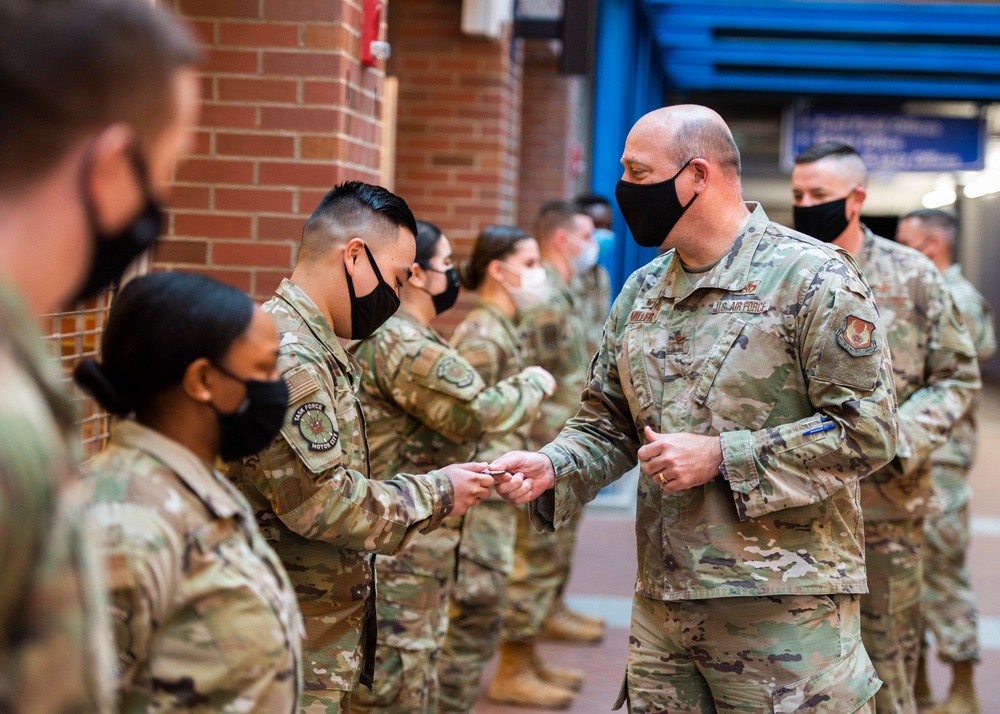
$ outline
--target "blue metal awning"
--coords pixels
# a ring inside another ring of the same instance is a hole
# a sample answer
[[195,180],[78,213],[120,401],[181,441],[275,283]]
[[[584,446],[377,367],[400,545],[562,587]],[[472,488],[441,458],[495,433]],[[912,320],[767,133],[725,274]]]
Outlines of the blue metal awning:
[[803,95],[835,95],[980,100],[1000,100],[1000,4],[897,2],[835,2],[804,0],[641,0],[648,14],[670,91],[740,91]]

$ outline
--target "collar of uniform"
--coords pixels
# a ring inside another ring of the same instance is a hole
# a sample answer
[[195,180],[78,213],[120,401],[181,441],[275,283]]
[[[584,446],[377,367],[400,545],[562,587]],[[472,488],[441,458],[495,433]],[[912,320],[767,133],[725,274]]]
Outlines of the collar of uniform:
[[951,264],[943,271],[942,275],[945,277],[946,281],[952,281],[964,277],[961,268],[960,264],[956,262]]
[[712,269],[704,273],[691,274],[684,271],[680,258],[674,250],[670,264],[663,277],[662,288],[653,291],[653,295],[681,300],[687,297],[698,289],[718,289],[728,291],[739,291],[748,287],[751,264],[759,243],[765,232],[768,225],[768,219],[761,205],[754,202],[747,202],[746,206],[751,214],[730,250]]
[[475,307],[484,311],[493,316],[505,331],[513,344],[520,345],[522,341],[511,318],[504,313],[496,306],[478,297],[475,303]]
[[543,260],[542,265],[546,271],[548,283],[551,288],[566,298],[572,306],[574,303],[574,297],[567,283],[551,263]]
[[289,279],[284,278],[275,292],[275,296],[281,299],[295,312],[299,315],[319,342],[323,344],[354,384],[357,373],[357,362],[350,357],[324,315],[304,291]]
[[434,329],[429,326],[425,325],[413,315],[401,306],[390,320],[396,318],[404,320],[408,322],[416,329],[429,338],[434,340],[443,345],[447,346],[447,341],[442,338]]
[[202,502],[219,518],[246,517],[235,504],[234,496],[229,486],[218,473],[207,465],[190,450],[173,440],[131,419],[114,419],[111,426],[111,444],[143,451],[162,463],[175,473]]

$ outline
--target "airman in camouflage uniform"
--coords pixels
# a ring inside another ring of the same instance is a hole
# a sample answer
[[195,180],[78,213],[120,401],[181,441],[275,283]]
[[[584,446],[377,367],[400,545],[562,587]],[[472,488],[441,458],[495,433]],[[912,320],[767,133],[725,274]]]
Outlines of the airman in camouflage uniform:
[[[562,200],[543,204],[535,221],[535,236],[539,243],[549,289],[544,298],[518,312],[518,328],[523,336],[526,362],[548,369],[557,379],[556,393],[543,406],[530,431],[532,449],[549,443],[578,409],[591,354],[587,351],[583,306],[567,282],[594,266],[580,263],[576,255],[596,260],[597,247],[592,238],[593,220],[576,205]],[[579,517],[557,533],[536,533],[530,525],[526,508],[519,512],[514,568],[508,581],[500,659],[516,660],[509,666],[500,668],[488,692],[491,700],[530,706],[536,703],[537,679],[574,691],[583,685],[584,671],[550,666],[538,672],[532,664],[541,660],[533,651],[544,621],[563,614],[552,611],[568,575]],[[563,623],[562,634],[581,640],[598,640],[604,632],[590,623]],[[508,672],[517,672],[512,679],[501,676]]]
[[118,653],[119,706],[123,712],[163,711],[296,714],[301,690],[301,623],[295,593],[277,556],[260,535],[248,503],[225,478],[179,444],[132,420],[115,422],[110,445],[87,466],[88,486],[92,489],[90,515],[102,530]]
[[[305,226],[297,267],[263,306],[277,324],[281,347],[278,366],[290,389],[289,408],[279,437],[261,454],[229,464],[229,474],[254,507],[263,534],[278,553],[297,592],[305,624],[303,712],[333,714],[350,710],[350,694],[359,681],[371,688],[376,642],[374,554],[395,554],[417,533],[435,530],[448,515],[461,515],[472,502],[472,490],[487,494],[492,478],[457,467],[420,476],[400,475],[388,480],[371,480],[364,414],[357,394],[361,379],[359,368],[340,343],[336,329],[355,339],[366,339],[399,306],[395,291],[408,278],[414,255],[415,222],[404,202],[380,187],[349,181],[328,193]],[[353,283],[361,281],[362,270],[378,281],[369,293],[357,297]],[[361,236],[373,242],[385,266],[380,270],[373,251]],[[395,282],[395,289],[383,278],[383,271]]]
[[[361,362],[363,370],[361,399],[367,419],[372,476],[387,479],[400,472],[423,472],[441,464],[471,460],[481,442],[508,433],[535,416],[551,380],[532,370],[519,372],[488,387],[472,366],[431,328],[422,324],[403,307],[370,338],[355,344],[350,350]],[[417,535],[398,555],[378,557],[379,589],[376,607],[380,626],[374,694],[359,693],[352,705],[357,710],[436,713],[438,704],[437,664],[447,628],[449,583],[454,579],[462,519],[447,519],[440,529],[425,535]]]
[[26,316],[24,305],[5,282],[0,282],[0,443],[0,649],[0,711],[46,714],[70,711],[111,713],[113,700],[112,653],[100,565],[91,549],[96,540],[84,526],[83,500],[75,488],[76,412],[41,344],[34,321]]
[[[914,692],[922,626],[921,616],[923,519],[936,510],[929,458],[932,451],[945,442],[952,427],[968,409],[981,383],[971,339],[940,275],[932,263],[916,251],[876,236],[860,222],[860,212],[866,193],[867,173],[862,159],[852,147],[836,141],[811,147],[797,157],[792,179],[796,226],[849,251],[856,259],[873,292],[885,330],[885,341],[891,351],[894,382],[899,406],[899,439],[894,460],[862,482],[869,592],[862,600],[862,631],[865,645],[884,684],[876,698],[879,713],[915,712]],[[851,330],[844,335],[850,345],[859,339],[859,333]],[[828,211],[839,220],[830,228]]]
[[[530,514],[539,528],[559,528],[605,486],[641,461],[636,520],[639,567],[633,609],[627,673],[619,704],[629,701],[630,712],[870,712],[879,681],[860,640],[858,595],[866,590],[858,482],[892,458],[896,432],[889,357],[873,298],[850,257],[769,221],[759,205],[741,203],[739,153],[722,118],[702,106],[673,106],[642,117],[629,134],[622,160],[626,170],[615,194],[637,242],[647,247],[661,242],[667,252],[630,276],[612,309],[601,349],[592,364],[581,408],[556,440],[537,453],[512,453],[490,465],[532,479],[519,486],[497,488],[515,503],[535,498]],[[871,339],[854,345],[843,336],[851,326],[866,328]]]
[[[87,530],[75,463],[80,458],[77,412],[38,333],[39,316],[55,313],[79,297],[91,297],[119,279],[130,258],[151,246],[156,234],[148,229],[152,196],[163,198],[197,112],[196,46],[180,25],[147,3],[124,0],[74,0],[70,2],[0,2],[0,228],[0,711],[22,714],[85,714],[113,711],[113,651],[96,536]],[[140,175],[136,164],[156,165],[155,176]],[[141,217],[143,231],[131,230]]]
[[[973,683],[973,666],[980,658],[977,634],[977,612],[966,562],[969,540],[969,502],[971,495],[968,474],[975,457],[977,441],[977,404],[975,400],[972,406],[954,426],[947,443],[934,451],[930,457],[933,486],[941,510],[928,516],[925,524],[923,616],[926,628],[934,633],[939,657],[953,668],[953,678],[948,700],[931,714],[954,714],[979,711]],[[969,329],[980,365],[989,360],[997,349],[991,308],[984,298],[962,274],[961,266],[951,261],[957,228],[955,218],[941,210],[923,209],[903,216],[897,228],[897,242],[923,252],[941,272],[954,302]],[[922,654],[917,677],[917,706],[931,706],[932,700]]]

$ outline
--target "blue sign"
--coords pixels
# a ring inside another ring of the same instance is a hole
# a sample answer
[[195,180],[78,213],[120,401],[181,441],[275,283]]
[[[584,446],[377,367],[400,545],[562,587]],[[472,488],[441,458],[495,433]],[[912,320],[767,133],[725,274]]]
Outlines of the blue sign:
[[793,107],[783,117],[781,167],[790,172],[794,165],[794,157],[813,145],[827,141],[842,141],[854,147],[861,154],[870,172],[919,172],[970,171],[983,169],[987,131],[985,117],[961,118],[896,114],[883,114],[841,111],[804,111]]

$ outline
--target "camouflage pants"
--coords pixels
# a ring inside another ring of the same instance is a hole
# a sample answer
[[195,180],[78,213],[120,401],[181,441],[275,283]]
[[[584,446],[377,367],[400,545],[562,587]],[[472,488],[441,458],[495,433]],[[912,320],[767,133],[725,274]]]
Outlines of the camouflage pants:
[[300,702],[300,714],[351,714],[352,710],[351,704],[352,692],[336,690],[308,690],[303,692]]
[[352,708],[358,714],[391,711],[395,714],[436,714],[439,690],[437,667],[448,624],[448,602],[449,584],[432,577],[422,577],[404,573],[387,572],[379,576],[376,608],[378,616],[378,644],[376,650],[373,691],[361,686],[353,695]]
[[[519,510],[513,570],[509,578],[507,596],[503,614],[503,641],[526,642],[536,638],[547,614],[565,582],[569,572],[569,557],[565,544],[566,536],[561,533],[562,529],[553,533],[539,533],[531,525],[526,510]],[[565,527],[575,529],[576,521]]]
[[471,511],[463,527],[457,577],[451,593],[448,629],[438,668],[440,687],[439,711],[443,714],[469,712],[477,698],[483,669],[498,649],[504,602],[506,597],[508,574],[513,555],[517,510],[501,502],[486,501]]
[[924,573],[924,591],[923,602],[925,627],[932,631],[936,640],[939,657],[946,662],[970,661],[979,663],[980,657],[977,634],[977,611],[966,560],[970,539],[968,505],[927,518],[925,526]]
[[880,683],[860,638],[860,619],[858,595],[786,595],[674,601],[662,601],[634,595],[626,677],[616,708],[627,702],[629,714],[707,714],[717,712],[839,714],[875,711],[873,696]]
[[879,714],[911,714],[917,711],[913,691],[919,654],[922,629],[921,609],[923,524],[921,518],[904,521],[865,521],[865,553],[868,576],[869,593],[861,599],[862,625],[862,638],[877,671],[884,684],[875,698]]

